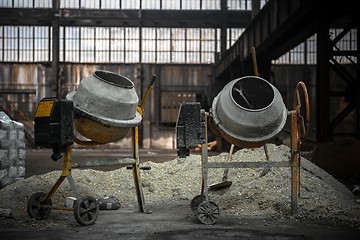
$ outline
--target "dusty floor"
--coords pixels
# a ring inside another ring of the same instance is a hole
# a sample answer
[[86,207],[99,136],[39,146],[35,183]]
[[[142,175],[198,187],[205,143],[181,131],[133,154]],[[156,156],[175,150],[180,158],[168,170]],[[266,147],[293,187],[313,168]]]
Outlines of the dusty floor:
[[51,230],[44,229],[37,230],[32,227],[27,228],[3,227],[0,228],[0,239],[12,239],[16,240],[25,239],[86,239],[86,240],[107,238],[108,239],[145,239],[149,240],[154,239],[205,239],[213,240],[228,239],[276,239],[281,240],[304,239],[321,239],[325,240],[336,239],[352,240],[360,239],[360,231],[346,226],[331,226],[321,222],[282,221],[278,220],[257,218],[243,218],[239,216],[221,216],[221,218],[215,225],[205,225],[200,223],[190,212],[189,206],[185,205],[176,205],[172,204],[167,206],[149,206],[152,211],[151,214],[140,213],[134,208],[122,208],[118,210],[100,211],[97,221],[94,225],[85,227],[78,225],[70,212],[53,212],[46,221],[66,221],[68,225],[67,229]]
[[[192,213],[190,209],[190,203],[186,201],[173,202],[159,205],[147,205],[145,200],[146,210],[151,210],[151,215],[139,212],[138,206],[125,206],[117,210],[100,211],[98,218],[94,225],[88,226],[80,226],[75,220],[72,212],[58,211],[53,211],[45,221],[58,222],[66,222],[66,228],[55,229],[39,228],[38,220],[30,219],[25,219],[28,225],[17,225],[16,220],[0,221],[0,239],[66,239],[70,238],[77,239],[97,239],[101,238],[116,239],[192,239],[206,238],[210,240],[215,239],[290,239],[360,239],[360,228],[338,224],[329,223],[322,221],[302,221],[290,218],[286,220],[256,217],[243,217],[239,215],[220,215],[215,225],[203,225]],[[53,162],[50,158],[49,151],[27,151],[26,172],[27,177],[36,174],[41,174],[53,170],[61,170],[63,161]],[[113,151],[92,151],[90,155],[88,151],[77,151],[73,153],[74,158],[79,159],[79,168],[88,167],[103,170],[108,170],[119,167],[118,165],[106,166],[90,166],[93,159],[109,159],[109,163],[116,156],[121,156],[128,153]],[[140,150],[141,161],[150,161],[159,162],[173,159],[176,155],[176,151],[152,150]]]

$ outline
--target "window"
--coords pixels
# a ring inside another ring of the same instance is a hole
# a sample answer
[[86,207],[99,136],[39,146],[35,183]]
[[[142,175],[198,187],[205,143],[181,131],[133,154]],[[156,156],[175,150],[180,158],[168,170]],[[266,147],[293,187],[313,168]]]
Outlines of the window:
[[171,62],[171,29],[167,28],[159,28],[161,29],[157,29],[158,35],[157,33],[158,38],[157,42],[158,46],[157,51],[157,62],[162,63],[167,63]]
[[226,48],[230,48],[239,38],[241,35],[245,30],[245,29],[230,28],[228,29],[227,30],[227,41]]
[[50,44],[49,35],[49,27],[19,26],[1,26],[1,31],[0,36],[3,41],[0,41],[1,61],[25,62],[44,61],[49,61],[49,42]]
[[95,31],[95,62],[101,62],[101,63],[110,61],[109,57],[110,51],[110,29],[108,28],[96,28]]
[[157,29],[155,28],[143,28],[142,31],[142,61],[145,62],[157,62]]
[[140,31],[139,28],[125,28],[125,62],[130,63],[134,63],[139,62],[140,59],[139,58],[140,51],[139,47],[140,39],[140,34],[139,36]]
[[176,29],[172,29],[171,35],[172,45],[171,51],[172,53],[172,57],[171,62],[178,63],[182,63],[186,62],[186,58],[185,54],[186,50],[186,29],[178,29],[174,28]]
[[201,38],[200,29],[187,29],[187,33],[186,52],[186,62],[189,63],[200,63],[200,56],[201,48],[200,42]]
[[14,26],[3,26],[3,61],[15,61],[15,62],[19,61],[18,56],[18,41],[19,43],[18,27]]
[[123,28],[111,28],[110,31],[110,46],[109,46],[111,50],[110,51],[110,62],[125,62],[125,29]]
[[[63,60],[67,62],[80,62],[80,53],[79,55],[80,47],[80,28],[78,27],[66,27],[65,30],[65,36],[59,36],[65,39],[65,49],[61,49],[62,45],[61,43],[60,46],[60,51],[63,50],[65,53],[65,57]],[[60,60],[62,60],[61,58],[62,54],[60,54]]]
[[200,62],[203,63],[211,63],[215,62],[216,42],[216,30],[214,29],[201,29],[201,57]]
[[[335,56],[335,58],[339,63],[344,64],[348,64],[352,62],[357,62],[356,56],[348,56],[348,54],[343,52],[349,51],[353,51],[357,49],[357,31],[356,29],[352,29],[352,30],[346,33],[341,39],[341,40],[336,43],[334,47],[334,51],[337,51],[339,54],[339,56]],[[330,31],[330,38],[334,38],[344,31],[342,30],[344,29],[334,29]]]

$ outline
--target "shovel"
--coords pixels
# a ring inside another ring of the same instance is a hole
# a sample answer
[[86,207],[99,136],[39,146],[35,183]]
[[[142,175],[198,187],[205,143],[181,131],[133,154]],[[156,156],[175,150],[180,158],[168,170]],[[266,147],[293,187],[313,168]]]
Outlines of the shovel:
[[[210,191],[214,191],[222,189],[228,187],[232,185],[232,181],[227,180],[227,179],[229,168],[225,168],[224,170],[223,179],[222,177],[222,182],[208,186]],[[233,151],[234,150],[234,146],[232,143],[231,146],[226,162],[231,162]]]
[[[252,46],[251,53],[253,62],[254,74],[257,76],[259,76],[257,65],[256,54],[255,48],[253,47]],[[260,175],[260,177],[264,176],[270,171],[271,167],[267,166],[266,165]],[[266,160],[268,163],[269,161],[269,157],[267,145],[265,143],[264,148]]]

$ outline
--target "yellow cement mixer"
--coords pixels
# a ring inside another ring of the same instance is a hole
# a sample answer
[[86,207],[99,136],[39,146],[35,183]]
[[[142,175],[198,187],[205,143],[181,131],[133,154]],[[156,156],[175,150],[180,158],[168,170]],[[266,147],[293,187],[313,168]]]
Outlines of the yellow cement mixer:
[[[76,221],[81,225],[93,225],[97,219],[99,211],[99,201],[91,196],[80,196],[74,180],[71,175],[71,145],[75,142],[81,145],[90,146],[115,142],[125,137],[131,128],[132,134],[132,158],[127,158],[127,164],[131,165],[140,212],[151,213],[146,210],[140,180],[140,168],[138,140],[138,126],[141,122],[144,112],[144,106],[157,76],[153,76],[143,97],[140,102],[135,90],[133,82],[129,79],[119,74],[103,70],[98,70],[81,81],[77,90],[67,94],[66,99],[55,97],[43,98],[39,103],[34,117],[35,123],[34,131],[35,145],[53,149],[52,159],[56,161],[64,156],[64,165],[62,174],[49,192],[38,192],[29,197],[27,204],[27,211],[29,216],[38,220],[46,219],[52,210],[73,211]],[[76,197],[73,206],[59,207],[52,204],[51,198],[66,177]],[[82,140],[75,135],[75,130],[86,139]]]

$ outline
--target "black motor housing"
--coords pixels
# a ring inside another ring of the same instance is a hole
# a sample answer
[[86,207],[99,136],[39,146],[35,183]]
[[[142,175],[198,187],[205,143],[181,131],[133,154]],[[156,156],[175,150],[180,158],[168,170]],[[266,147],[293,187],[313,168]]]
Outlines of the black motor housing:
[[190,148],[194,148],[199,144],[203,144],[205,140],[205,132],[204,128],[205,120],[205,111],[201,107],[200,102],[185,102],[180,105],[179,113],[176,125],[177,146],[178,152],[178,157],[183,158],[190,155]]
[[[34,119],[35,123],[34,130],[34,139],[35,145],[47,148],[53,148],[55,156],[60,154],[58,153],[66,147],[73,144],[73,121],[74,111],[73,102],[68,100],[57,98],[59,97],[48,97],[42,99],[39,103],[36,111]],[[62,156],[54,157],[59,159]]]

